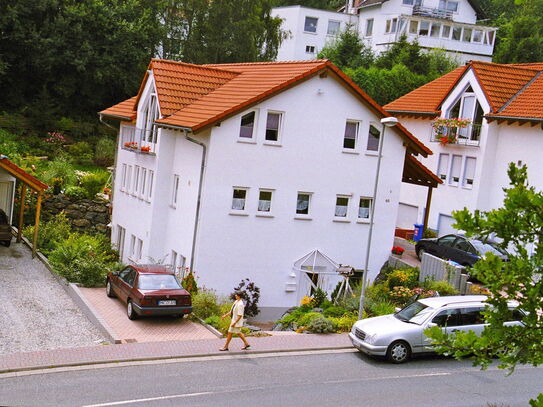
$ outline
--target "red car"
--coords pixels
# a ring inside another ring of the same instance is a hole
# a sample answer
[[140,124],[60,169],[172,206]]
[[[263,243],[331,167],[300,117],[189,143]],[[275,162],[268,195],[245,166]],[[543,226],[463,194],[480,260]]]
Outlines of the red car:
[[132,320],[144,315],[173,315],[182,316],[192,311],[191,296],[180,284],[173,272],[164,266],[156,265],[142,265],[138,266],[128,266],[122,271],[108,273],[106,281],[106,293],[109,298],[118,297],[127,304],[127,317]]

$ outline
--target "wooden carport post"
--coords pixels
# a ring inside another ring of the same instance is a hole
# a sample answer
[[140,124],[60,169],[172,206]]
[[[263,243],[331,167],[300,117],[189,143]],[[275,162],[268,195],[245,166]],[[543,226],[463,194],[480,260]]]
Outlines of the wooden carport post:
[[429,213],[431,205],[432,194],[433,188],[432,186],[429,186],[427,195],[425,211],[423,223],[423,231],[426,231],[428,223],[429,217]]
[[41,210],[42,194],[40,191],[38,194],[36,207],[35,222],[34,229],[33,244],[32,255],[33,259],[36,256],[37,246],[38,233],[39,225],[40,214]]
[[20,243],[22,236],[22,232],[24,217],[25,203],[26,197],[27,185],[24,183],[22,183],[21,188],[20,205],[20,209],[18,223],[18,228],[16,242]]

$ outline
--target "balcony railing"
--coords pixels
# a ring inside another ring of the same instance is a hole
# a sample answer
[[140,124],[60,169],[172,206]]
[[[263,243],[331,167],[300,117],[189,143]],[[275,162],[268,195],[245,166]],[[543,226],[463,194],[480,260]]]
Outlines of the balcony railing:
[[481,124],[469,124],[466,126],[435,126],[433,127],[430,141],[435,142],[439,142],[444,145],[452,144],[454,145],[479,146],[480,142]]
[[138,153],[155,155],[157,144],[157,137],[156,130],[145,131],[134,126],[123,126],[121,132],[121,149],[132,151]]
[[453,18],[453,12],[451,11],[437,8],[433,8],[418,6],[413,6],[412,16],[420,16],[445,19],[450,20],[454,19]]

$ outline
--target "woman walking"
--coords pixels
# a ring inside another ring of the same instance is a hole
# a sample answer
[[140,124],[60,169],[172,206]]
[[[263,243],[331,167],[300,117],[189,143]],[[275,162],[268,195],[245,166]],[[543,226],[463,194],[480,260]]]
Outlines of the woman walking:
[[226,342],[224,346],[218,350],[223,351],[229,351],[228,347],[232,339],[233,334],[236,333],[242,340],[245,346],[241,350],[246,350],[250,348],[250,345],[247,341],[244,335],[241,331],[241,327],[243,326],[244,304],[241,298],[241,292],[237,290],[234,294],[235,298],[235,301],[230,311],[222,316],[221,319],[231,316],[232,320],[228,330]]

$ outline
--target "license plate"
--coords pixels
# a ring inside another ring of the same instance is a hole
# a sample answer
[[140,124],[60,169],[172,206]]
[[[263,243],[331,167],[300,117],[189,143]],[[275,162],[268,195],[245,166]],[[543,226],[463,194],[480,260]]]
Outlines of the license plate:
[[176,305],[176,300],[159,300],[158,303],[159,306],[165,306]]

